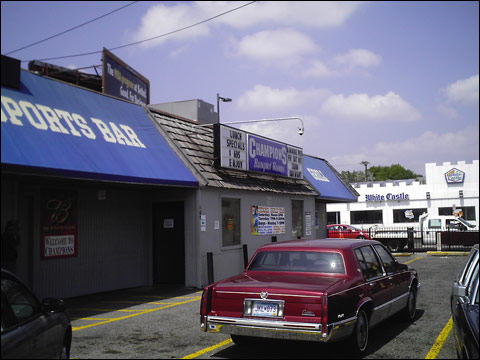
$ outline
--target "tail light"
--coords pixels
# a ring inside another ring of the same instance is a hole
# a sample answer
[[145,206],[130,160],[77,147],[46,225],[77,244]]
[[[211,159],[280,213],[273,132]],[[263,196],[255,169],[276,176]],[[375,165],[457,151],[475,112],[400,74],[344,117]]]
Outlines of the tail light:
[[327,337],[328,333],[327,335],[328,314],[328,299],[327,295],[324,295],[322,299],[322,335],[324,338]]
[[211,309],[212,299],[212,287],[206,287],[203,292],[200,307],[200,317],[201,327],[205,332],[206,330],[206,316],[207,316]]

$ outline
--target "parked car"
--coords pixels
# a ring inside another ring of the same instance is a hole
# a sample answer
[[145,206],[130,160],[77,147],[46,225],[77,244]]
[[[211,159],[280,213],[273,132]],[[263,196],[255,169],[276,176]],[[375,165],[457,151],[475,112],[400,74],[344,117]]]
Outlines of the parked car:
[[343,238],[364,239],[369,239],[369,230],[362,230],[357,228],[353,226],[340,224],[333,224],[327,225],[328,237],[331,238]]
[[26,359],[36,358],[38,359],[53,358],[69,359],[72,334],[72,329],[69,315],[62,300],[47,298],[40,303],[37,298],[27,286],[17,277],[2,267],[1,274],[1,359],[13,358]]
[[262,246],[255,253],[243,273],[207,286],[203,292],[200,311],[202,331],[213,333],[228,333],[236,344],[247,344],[254,338],[258,337],[331,342],[344,339],[350,342],[354,351],[359,354],[365,353],[369,338],[369,329],[398,312],[406,319],[411,320],[415,318],[417,298],[420,284],[417,272],[406,265],[399,263],[380,242],[369,240],[320,239],[316,240],[300,240],[274,243]]
[[479,246],[477,243],[471,250],[466,263],[453,286],[451,298],[451,307],[456,344],[457,357],[461,359],[479,359]]

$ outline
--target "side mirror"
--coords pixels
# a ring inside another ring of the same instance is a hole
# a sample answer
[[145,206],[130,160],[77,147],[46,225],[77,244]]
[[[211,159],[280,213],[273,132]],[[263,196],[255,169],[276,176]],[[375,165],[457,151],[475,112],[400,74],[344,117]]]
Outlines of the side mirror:
[[44,298],[42,302],[42,309],[47,312],[61,312],[66,310],[66,306],[63,300],[61,300],[54,298]]
[[452,294],[452,296],[461,297],[466,296],[467,294],[467,288],[466,286],[455,283],[453,287]]

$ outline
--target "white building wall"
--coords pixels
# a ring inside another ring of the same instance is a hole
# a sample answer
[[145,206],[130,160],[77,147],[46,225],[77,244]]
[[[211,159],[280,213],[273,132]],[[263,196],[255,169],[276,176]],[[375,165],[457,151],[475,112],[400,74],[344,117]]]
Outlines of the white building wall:
[[[406,225],[411,223],[394,223],[393,216],[393,209],[416,209],[427,208],[429,213],[438,215],[439,208],[448,207],[459,209],[466,207],[475,207],[475,220],[468,220],[473,224],[479,226],[479,161],[475,160],[471,163],[460,161],[456,163],[444,162],[443,164],[429,163],[425,164],[426,172],[426,180],[425,184],[412,180],[404,180],[383,182],[355,183],[351,184],[360,195],[357,203],[345,203],[327,204],[327,212],[340,212],[340,223],[351,224],[350,211],[382,210],[383,218],[383,224],[387,226],[394,225]],[[446,182],[445,174],[455,168],[465,173],[463,183],[451,184]],[[463,198],[460,197],[460,191],[463,191]],[[374,224],[367,224],[364,228],[369,227]],[[367,195],[370,199],[375,201],[367,201]],[[431,195],[427,200],[427,193]]]

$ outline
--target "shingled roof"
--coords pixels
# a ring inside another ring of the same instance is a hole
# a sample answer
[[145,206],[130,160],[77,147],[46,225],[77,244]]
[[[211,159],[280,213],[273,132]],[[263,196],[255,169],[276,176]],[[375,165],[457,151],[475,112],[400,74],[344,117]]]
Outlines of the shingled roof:
[[309,196],[318,196],[318,192],[305,179],[296,179],[259,173],[238,171],[214,167],[214,149],[213,126],[198,126],[198,123],[162,112],[152,108],[148,108],[152,117],[168,140],[180,156],[184,158],[191,169],[197,176],[200,186],[227,189],[269,192],[273,193]]

